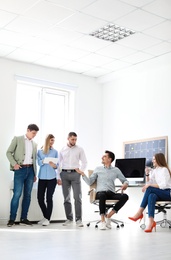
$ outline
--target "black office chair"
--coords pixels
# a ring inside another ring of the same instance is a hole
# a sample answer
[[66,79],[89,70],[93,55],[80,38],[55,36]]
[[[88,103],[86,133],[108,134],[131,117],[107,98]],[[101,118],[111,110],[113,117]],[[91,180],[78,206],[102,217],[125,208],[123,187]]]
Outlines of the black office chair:
[[[94,183],[90,186],[90,192],[89,190],[88,194],[90,197],[90,203],[95,205],[99,207],[99,200],[96,199],[96,182]],[[114,205],[115,204],[119,201],[117,200],[106,200],[106,215],[108,211],[111,207],[112,209]],[[116,228],[119,229],[120,227],[124,227],[124,222],[120,220],[112,219],[111,217],[111,222],[116,224]],[[89,221],[87,224],[88,228],[89,227],[91,223],[95,222],[95,228],[98,228],[98,224],[102,221],[100,220],[92,220],[94,221]],[[93,172],[93,170],[88,170],[89,177]],[[94,212],[100,212],[98,211],[100,210],[96,211]]]

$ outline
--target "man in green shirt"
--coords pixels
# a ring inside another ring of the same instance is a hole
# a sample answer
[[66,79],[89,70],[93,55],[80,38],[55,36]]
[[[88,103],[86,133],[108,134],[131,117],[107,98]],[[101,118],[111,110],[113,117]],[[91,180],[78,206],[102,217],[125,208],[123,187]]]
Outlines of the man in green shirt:
[[36,165],[37,149],[37,145],[32,140],[36,135],[39,130],[38,126],[34,124],[30,124],[27,129],[26,135],[20,136],[15,136],[12,141],[6,153],[8,159],[10,163],[10,169],[14,171],[14,181],[13,196],[11,201],[10,210],[10,217],[9,221],[7,225],[9,227],[15,225],[15,221],[17,213],[20,198],[23,190],[22,208],[21,213],[20,224],[29,226],[33,224],[27,219],[28,210],[30,205],[31,197],[31,193],[34,181],[36,181],[36,177],[37,169]]

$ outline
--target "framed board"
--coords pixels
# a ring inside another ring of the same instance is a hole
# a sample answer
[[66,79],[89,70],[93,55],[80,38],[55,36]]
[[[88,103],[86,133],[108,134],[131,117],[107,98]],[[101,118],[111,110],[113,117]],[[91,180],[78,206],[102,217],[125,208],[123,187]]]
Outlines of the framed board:
[[146,158],[146,165],[148,166],[152,166],[152,158],[154,154],[159,153],[163,153],[165,156],[167,162],[168,141],[168,137],[166,136],[162,136],[164,137],[159,137],[147,139],[133,141],[125,142],[123,143],[124,149],[124,158]]

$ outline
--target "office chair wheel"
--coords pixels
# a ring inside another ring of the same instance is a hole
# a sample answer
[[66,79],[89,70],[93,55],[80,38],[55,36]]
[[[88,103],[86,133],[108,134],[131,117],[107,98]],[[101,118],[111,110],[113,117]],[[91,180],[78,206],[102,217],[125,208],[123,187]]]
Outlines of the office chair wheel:
[[161,223],[160,225],[163,229],[164,227],[165,229],[166,225],[165,223]]
[[98,228],[98,225],[96,223],[95,228]]
[[124,224],[121,224],[120,227],[124,227]]
[[144,230],[146,227],[146,225],[145,224],[142,224],[141,223],[140,228]]
[[119,223],[116,227],[116,229],[119,229],[120,228]]
[[88,223],[87,226],[88,228],[90,225],[90,223]]
[[169,224],[169,229],[171,229],[171,226]]

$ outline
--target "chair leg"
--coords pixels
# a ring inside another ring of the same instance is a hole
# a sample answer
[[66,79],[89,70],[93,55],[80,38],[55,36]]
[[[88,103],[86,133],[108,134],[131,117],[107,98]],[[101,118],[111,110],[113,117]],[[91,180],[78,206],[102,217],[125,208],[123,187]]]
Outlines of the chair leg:
[[168,226],[167,225],[168,223],[170,229],[171,227],[171,221],[167,219],[167,214],[168,213],[164,212],[163,217],[163,219],[159,221],[156,221],[156,224],[159,225],[164,228]]
[[158,221],[156,221],[156,224],[159,225],[164,228],[168,226],[167,225],[168,223],[170,229],[171,227],[171,221],[170,221],[165,218],[165,219]]
[[[112,219],[111,217],[111,222],[115,223],[117,226],[118,229],[121,225],[121,227],[124,227],[124,222],[120,220]],[[95,223],[95,227],[97,228],[99,223],[102,221],[100,220],[92,220],[94,221],[89,221],[87,224],[88,228],[89,227],[91,223]],[[118,225],[120,224],[120,226]]]
[[100,220],[92,220],[94,221],[89,221],[87,224],[88,228],[89,227],[91,223],[95,223],[95,227],[97,228],[99,223],[102,221]]
[[[121,227],[124,227],[124,222],[120,220],[114,219],[111,218],[111,222],[115,223],[117,226],[118,229],[121,225]],[[120,224],[120,226],[118,225]]]

